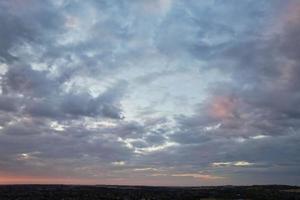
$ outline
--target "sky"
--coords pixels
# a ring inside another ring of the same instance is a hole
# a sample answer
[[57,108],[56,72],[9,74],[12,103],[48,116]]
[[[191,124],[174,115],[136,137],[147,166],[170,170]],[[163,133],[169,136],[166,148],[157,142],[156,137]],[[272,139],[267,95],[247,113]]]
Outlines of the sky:
[[46,183],[75,184],[163,185],[168,186],[236,185],[267,184],[300,184],[300,1],[296,0],[225,0],[85,0],[0,0],[0,184]]

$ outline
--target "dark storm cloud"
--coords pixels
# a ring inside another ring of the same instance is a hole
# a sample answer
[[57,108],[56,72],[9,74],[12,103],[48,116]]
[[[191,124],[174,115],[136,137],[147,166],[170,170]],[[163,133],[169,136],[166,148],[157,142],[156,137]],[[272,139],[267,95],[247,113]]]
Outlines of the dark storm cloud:
[[47,78],[47,72],[38,71],[34,70],[29,66],[14,66],[10,65],[10,66],[3,78],[2,85],[2,89],[4,94],[16,93],[31,97],[40,97],[47,96],[53,94],[52,92],[57,92],[58,87],[58,83],[54,80]]
[[100,116],[117,119],[122,119],[122,111],[120,107],[119,101],[124,89],[126,86],[126,82],[123,81],[112,87],[107,89],[107,91],[100,95],[94,98],[87,93],[72,94],[68,94],[63,97],[61,108],[60,110],[64,113],[69,114],[75,116],[89,116],[93,117]]
[[[59,82],[55,79],[48,78],[49,73],[45,71],[38,71],[34,70],[29,66],[10,66],[10,67],[4,76],[2,82],[2,86],[3,94],[12,95],[21,94],[24,96],[22,99],[24,103],[18,106],[23,106],[23,110],[27,113],[36,116],[54,117],[62,118],[60,117],[95,116],[104,116],[110,118],[121,118],[121,110],[119,107],[119,99],[122,94],[126,84],[125,82],[121,82],[110,88],[105,92],[97,97],[93,97],[87,92],[65,92],[61,90]],[[11,105],[6,107],[5,109],[14,109],[15,107],[13,103],[14,99],[12,101],[6,103]],[[8,99],[7,95],[2,97]]]
[[1,94],[0,99],[0,110],[7,111],[16,111],[17,109],[17,99],[13,97],[7,96],[2,96]]
[[32,102],[28,102],[24,110],[28,114],[35,116],[47,117],[60,119],[69,118],[75,118],[84,116],[93,117],[104,117],[116,119],[120,119],[123,117],[121,108],[119,108],[119,104],[112,99],[107,99],[107,101],[103,101],[101,96],[94,98],[87,93],[71,94],[66,94],[62,96],[58,96],[57,98],[44,100],[37,100]]
[[48,0],[42,3],[34,0],[24,2],[20,1],[15,1],[9,2],[5,1],[1,1],[0,5],[1,13],[0,17],[1,25],[0,37],[1,43],[1,58],[7,61],[11,61],[19,58],[17,56],[12,54],[11,51],[15,46],[24,42],[31,42],[35,41],[44,42],[42,37],[49,34],[53,34],[54,31],[59,31],[60,28],[62,28],[62,23],[57,22],[63,22],[63,19],[59,12],[55,11],[55,7]]

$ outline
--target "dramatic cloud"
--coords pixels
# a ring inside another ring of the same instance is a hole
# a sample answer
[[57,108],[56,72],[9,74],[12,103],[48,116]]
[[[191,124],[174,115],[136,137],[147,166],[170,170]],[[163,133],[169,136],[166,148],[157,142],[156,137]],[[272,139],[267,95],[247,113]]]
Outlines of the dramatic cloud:
[[64,0],[0,1],[0,183],[52,183],[117,184],[179,185],[262,184],[266,183],[289,184],[299,184],[300,161],[298,157],[300,142],[300,4],[297,0],[279,1],[243,1],[154,0],[125,1],[111,0],[68,1]]

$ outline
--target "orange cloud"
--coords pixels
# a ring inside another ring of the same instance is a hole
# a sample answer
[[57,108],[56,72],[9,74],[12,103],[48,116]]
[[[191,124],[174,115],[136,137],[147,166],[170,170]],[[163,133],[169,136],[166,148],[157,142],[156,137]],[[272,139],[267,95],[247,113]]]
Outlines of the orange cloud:
[[24,175],[12,173],[13,172],[9,172],[1,171],[0,169],[0,185],[9,184],[88,184],[92,181],[90,180],[79,179],[74,178],[58,177],[35,176]]
[[282,18],[282,22],[286,24],[294,25],[296,24],[300,24],[300,1],[296,0],[294,0],[290,2],[285,10],[284,10]]
[[217,96],[213,98],[209,109],[209,115],[216,118],[223,119],[230,118],[234,117],[234,112],[236,105],[235,101],[232,97],[222,96]]
[[288,2],[285,7],[281,8],[282,11],[279,13],[277,18],[275,18],[275,22],[268,31],[273,32],[281,32],[285,30],[285,28],[287,28],[295,26],[300,25],[300,1],[296,0],[292,0]]
[[186,174],[174,174],[171,176],[180,177],[189,177],[198,178],[204,180],[212,180],[223,179],[224,177],[217,176],[206,174],[200,174],[188,173]]
[[0,185],[7,184],[95,184],[97,183],[90,180],[79,179],[69,178],[59,178],[41,177],[21,176],[17,176],[9,175],[1,176],[0,174]]

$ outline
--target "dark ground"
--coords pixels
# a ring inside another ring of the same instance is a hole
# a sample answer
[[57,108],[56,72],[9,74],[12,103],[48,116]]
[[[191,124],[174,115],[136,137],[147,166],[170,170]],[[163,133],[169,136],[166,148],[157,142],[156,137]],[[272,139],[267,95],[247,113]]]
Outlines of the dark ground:
[[199,200],[203,199],[209,200],[230,199],[265,200],[300,200],[300,187],[276,185],[262,186],[231,186],[209,187],[157,187],[135,186],[82,186],[60,185],[10,185],[6,186],[0,186],[0,200],[118,200],[180,200]]

